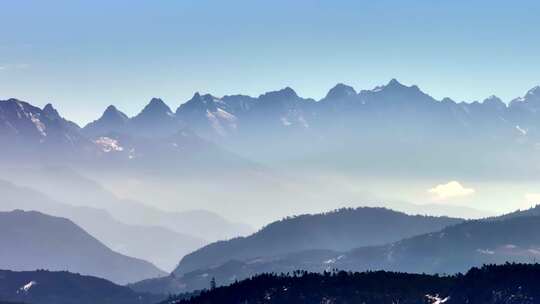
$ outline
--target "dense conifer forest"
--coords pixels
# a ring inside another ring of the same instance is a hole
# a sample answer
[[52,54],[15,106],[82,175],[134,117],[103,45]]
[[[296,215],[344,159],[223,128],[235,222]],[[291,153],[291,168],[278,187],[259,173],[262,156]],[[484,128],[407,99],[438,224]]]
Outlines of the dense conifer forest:
[[163,303],[186,304],[237,303],[255,304],[264,303],[270,304],[307,303],[371,303],[375,304],[408,303],[468,303],[472,304],[533,303],[540,303],[540,290],[537,285],[540,280],[540,265],[508,264],[502,265],[487,265],[480,268],[472,268],[467,273],[450,276],[399,273],[380,271],[363,273],[338,271],[319,273],[312,273],[301,271],[285,274],[263,274],[233,284],[227,287],[210,288],[194,296],[181,295],[177,298],[172,297]]

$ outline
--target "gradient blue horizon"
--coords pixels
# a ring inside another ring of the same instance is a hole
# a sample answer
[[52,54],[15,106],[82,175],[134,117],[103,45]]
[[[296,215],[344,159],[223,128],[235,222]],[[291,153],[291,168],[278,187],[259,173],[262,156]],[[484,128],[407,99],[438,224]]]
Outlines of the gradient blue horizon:
[[458,101],[481,100],[493,94],[507,101],[525,94],[528,89],[540,84],[539,69],[540,41],[538,37],[540,2],[531,0],[503,1],[378,0],[374,1],[334,0],[285,0],[263,1],[252,0],[118,1],[2,1],[0,13],[4,25],[0,28],[0,99],[15,97],[41,106],[51,101],[65,116],[82,124],[97,118],[110,103],[130,115],[134,115],[153,97],[161,97],[173,108],[188,100],[195,91],[220,95],[243,93],[256,96],[264,92],[290,86],[302,96],[319,99],[338,82],[351,85],[357,89],[369,89],[395,78],[406,84],[417,84],[423,90],[438,99],[449,97]]

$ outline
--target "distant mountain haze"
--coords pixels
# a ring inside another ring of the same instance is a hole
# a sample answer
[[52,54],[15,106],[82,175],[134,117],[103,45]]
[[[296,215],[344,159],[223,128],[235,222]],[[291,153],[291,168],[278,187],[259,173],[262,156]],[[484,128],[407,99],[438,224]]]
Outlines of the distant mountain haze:
[[0,269],[25,270],[47,269],[52,270],[64,270],[102,277],[120,284],[137,281],[146,278],[165,275],[164,272],[148,262],[122,255],[110,249],[69,220],[64,218],[54,217],[33,211],[27,212],[18,210],[10,212],[0,212],[0,241],[2,245],[0,252]]
[[113,250],[129,256],[146,260],[166,271],[171,271],[177,266],[178,258],[198,248],[207,243],[205,240],[176,232],[161,226],[130,225],[121,222],[112,217],[107,211],[90,207],[73,206],[52,200],[42,193],[29,188],[19,187],[11,183],[0,180],[0,192],[2,196],[0,203],[0,211],[11,211],[17,209],[39,211],[50,215],[68,218]]
[[[160,98],[155,98],[137,115],[130,118],[111,105],[107,108],[102,117],[81,129],[61,116],[50,104],[42,110],[24,102],[13,99],[0,102],[0,134],[14,142],[4,153],[16,155],[15,151],[36,151],[31,147],[48,147],[40,150],[40,158],[58,161],[74,160],[81,157],[97,162],[106,168],[117,167],[140,167],[146,170],[163,170],[183,160],[181,167],[197,170],[215,170],[229,166],[253,170],[254,166],[239,155],[256,162],[271,164],[292,164],[300,168],[345,170],[349,172],[370,172],[403,174],[408,171],[409,164],[415,164],[415,175],[432,174],[437,171],[454,172],[474,176],[497,173],[504,168],[507,176],[519,174],[538,175],[538,168],[526,165],[536,162],[535,144],[540,138],[540,129],[537,109],[540,102],[540,89],[534,87],[522,97],[514,99],[507,105],[494,95],[481,102],[459,103],[448,98],[438,101],[422,91],[418,86],[406,86],[394,79],[387,84],[371,90],[357,90],[344,84],[338,84],[320,101],[299,97],[292,88],[265,93],[256,98],[242,95],[219,97],[197,94],[174,112]],[[209,141],[217,143],[233,153],[212,145]],[[483,155],[480,160],[470,156],[479,153]],[[386,159],[376,163],[375,159]]]
[[198,210],[190,210],[178,212],[165,211],[152,206],[155,203],[143,203],[139,201],[120,199],[97,182],[68,167],[56,167],[20,168],[11,166],[8,170],[0,172],[0,178],[11,181],[16,184],[34,189],[45,194],[55,201],[77,206],[90,207],[105,210],[121,222],[132,225],[164,227],[177,233],[191,236],[208,241],[212,241],[234,237],[252,232],[252,228],[245,224],[232,222],[210,211]]

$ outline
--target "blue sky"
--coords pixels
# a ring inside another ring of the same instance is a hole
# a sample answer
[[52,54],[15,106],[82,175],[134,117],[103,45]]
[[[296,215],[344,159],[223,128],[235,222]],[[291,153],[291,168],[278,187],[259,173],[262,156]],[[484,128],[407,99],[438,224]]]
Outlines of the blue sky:
[[530,88],[540,84],[540,17],[540,1],[456,0],[379,0],[375,1],[347,0],[260,0],[95,1],[16,1],[0,0],[0,98],[17,97],[38,105],[53,102],[62,114],[82,124],[98,117],[108,104],[114,104],[130,115],[136,114],[153,96],[161,97],[174,109],[197,91],[219,95],[238,93],[255,95],[290,85],[302,96],[320,98],[336,83],[344,82],[358,89],[370,88],[396,78],[406,84],[416,84],[436,98],[449,96],[457,100],[473,101],[495,94],[507,100],[523,95]]

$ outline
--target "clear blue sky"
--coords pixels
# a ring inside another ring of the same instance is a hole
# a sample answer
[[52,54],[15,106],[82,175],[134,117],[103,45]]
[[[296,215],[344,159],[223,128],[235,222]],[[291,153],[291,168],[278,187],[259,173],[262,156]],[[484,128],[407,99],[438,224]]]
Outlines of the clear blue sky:
[[99,116],[107,105],[114,104],[130,115],[135,114],[154,96],[161,97],[174,109],[198,91],[220,95],[238,93],[257,95],[266,91],[291,86],[302,96],[320,98],[337,82],[344,82],[358,89],[375,87],[395,77],[406,84],[417,84],[425,91],[438,98],[449,96],[457,100],[478,100],[494,93],[507,101],[521,95],[540,82],[540,0],[499,1],[495,0],[369,0],[246,0],[106,1],[102,0],[84,1],[0,0],[0,98],[15,97],[40,105],[52,101],[64,115],[80,123],[87,122]]

